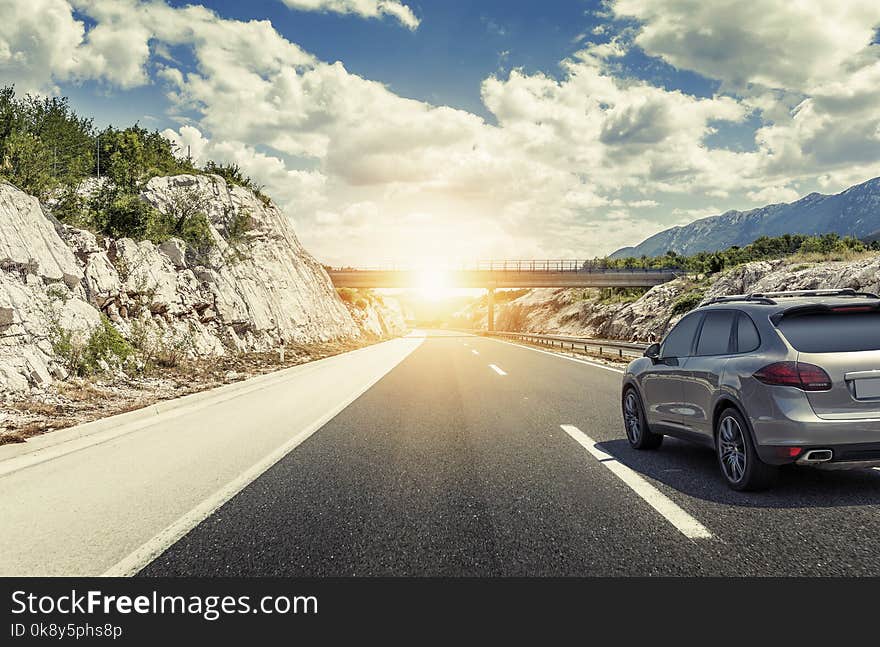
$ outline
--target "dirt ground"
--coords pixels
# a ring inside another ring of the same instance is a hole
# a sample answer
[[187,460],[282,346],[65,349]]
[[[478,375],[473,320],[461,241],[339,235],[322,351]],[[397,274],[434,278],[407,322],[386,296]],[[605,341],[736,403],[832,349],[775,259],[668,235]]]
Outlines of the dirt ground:
[[283,363],[277,351],[183,361],[179,366],[156,368],[141,376],[120,375],[70,379],[55,383],[43,390],[35,390],[22,394],[6,394],[0,402],[0,444],[24,442],[30,437],[144,407],[156,402],[190,394],[371,345],[381,340],[358,339],[304,345],[288,344]]

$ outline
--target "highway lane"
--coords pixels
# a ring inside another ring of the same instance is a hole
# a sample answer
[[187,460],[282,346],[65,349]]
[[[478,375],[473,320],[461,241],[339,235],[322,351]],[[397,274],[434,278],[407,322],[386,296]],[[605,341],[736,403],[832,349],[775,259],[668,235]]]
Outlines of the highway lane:
[[559,424],[590,416],[609,427],[618,417],[604,402],[616,375],[577,365],[579,382],[560,390],[559,371],[571,368],[564,361],[473,337],[433,336],[370,390],[143,571],[144,575],[263,575],[286,576],[409,575],[530,575],[649,574],[701,572],[692,557],[702,549],[679,533],[580,448],[560,429]]

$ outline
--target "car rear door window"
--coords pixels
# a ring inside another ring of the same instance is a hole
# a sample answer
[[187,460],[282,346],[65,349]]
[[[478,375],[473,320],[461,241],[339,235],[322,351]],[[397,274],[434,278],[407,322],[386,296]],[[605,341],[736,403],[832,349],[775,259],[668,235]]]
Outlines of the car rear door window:
[[737,339],[736,352],[741,353],[747,353],[757,350],[760,345],[760,336],[754,323],[749,316],[740,311],[737,318]]
[[666,337],[661,347],[660,356],[664,358],[674,358],[689,357],[692,353],[693,341],[702,317],[702,313],[694,313],[687,316],[680,321]]
[[778,325],[780,331],[796,350],[807,353],[845,352],[880,350],[880,312],[868,312],[864,313],[819,313],[784,317]]
[[731,353],[731,333],[735,315],[735,311],[714,311],[706,313],[701,330],[696,352],[697,356],[720,355]]

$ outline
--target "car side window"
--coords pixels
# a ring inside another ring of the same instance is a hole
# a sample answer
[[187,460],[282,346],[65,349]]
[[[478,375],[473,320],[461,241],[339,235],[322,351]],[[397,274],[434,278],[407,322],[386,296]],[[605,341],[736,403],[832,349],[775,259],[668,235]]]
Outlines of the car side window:
[[757,329],[754,323],[748,315],[743,312],[739,312],[737,319],[737,338],[736,353],[747,353],[757,350],[760,345],[760,337]]
[[701,330],[696,352],[697,356],[725,355],[733,352],[732,337],[732,330],[736,312],[728,310],[708,312],[705,316]]
[[686,316],[674,327],[666,337],[661,345],[660,354],[660,358],[681,358],[690,356],[692,354],[693,342],[702,317],[702,313],[694,313]]

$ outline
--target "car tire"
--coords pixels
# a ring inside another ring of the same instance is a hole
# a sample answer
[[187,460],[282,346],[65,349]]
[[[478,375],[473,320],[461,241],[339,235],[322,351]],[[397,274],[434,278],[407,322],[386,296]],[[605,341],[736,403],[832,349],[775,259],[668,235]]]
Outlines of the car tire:
[[652,432],[647,423],[643,405],[640,397],[633,387],[624,388],[622,399],[622,406],[624,421],[624,426],[628,441],[633,448],[641,450],[647,450],[659,448],[663,440],[663,435]]
[[756,491],[766,489],[773,485],[779,468],[761,461],[756,451],[744,417],[737,409],[731,407],[724,410],[719,417],[715,429],[716,453],[722,474],[729,487],[737,491]]

